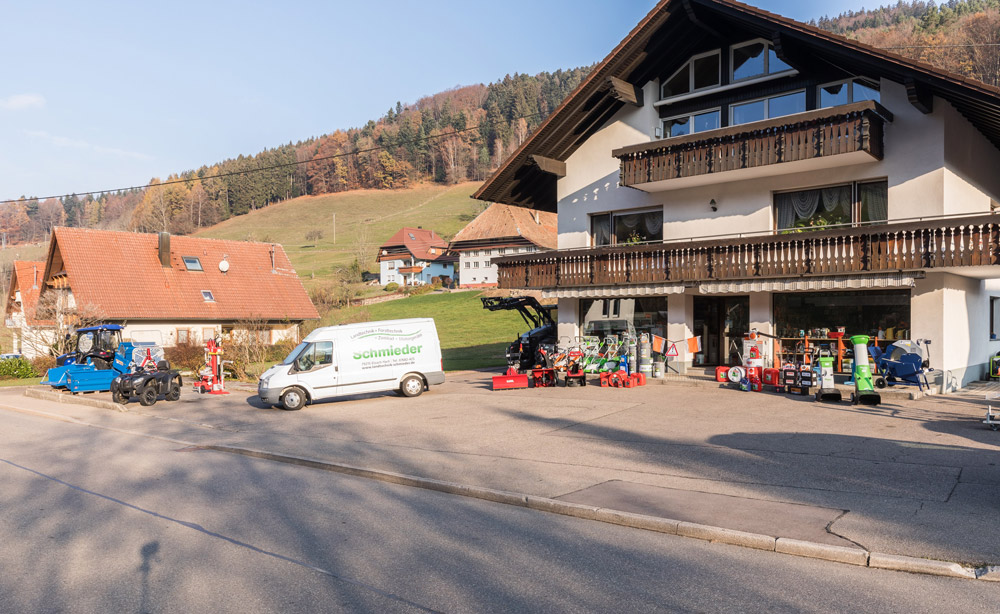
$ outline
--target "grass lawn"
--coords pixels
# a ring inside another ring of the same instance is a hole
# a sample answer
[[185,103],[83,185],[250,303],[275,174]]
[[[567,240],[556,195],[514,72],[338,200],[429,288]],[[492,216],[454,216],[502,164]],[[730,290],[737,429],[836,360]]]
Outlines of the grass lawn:
[[43,377],[38,377],[34,378],[14,379],[0,379],[0,387],[28,386],[37,385],[42,381]]
[[[194,236],[238,240],[274,241],[281,244],[306,287],[310,288],[332,278],[337,267],[350,265],[356,257],[359,234],[366,234],[371,245],[370,262],[361,263],[365,270],[378,272],[378,264],[374,261],[375,249],[404,226],[430,228],[448,240],[483,209],[484,204],[469,197],[481,184],[470,182],[455,185],[423,184],[400,190],[358,190],[318,196],[306,196],[274,204],[196,232]],[[319,230],[324,235],[316,240],[306,240],[306,234]]]
[[422,295],[374,305],[334,310],[323,320],[322,325],[329,325],[353,322],[425,317],[434,318],[442,348],[445,371],[506,366],[505,349],[518,335],[526,331],[528,327],[516,311],[492,312],[483,309],[479,291],[459,292]]

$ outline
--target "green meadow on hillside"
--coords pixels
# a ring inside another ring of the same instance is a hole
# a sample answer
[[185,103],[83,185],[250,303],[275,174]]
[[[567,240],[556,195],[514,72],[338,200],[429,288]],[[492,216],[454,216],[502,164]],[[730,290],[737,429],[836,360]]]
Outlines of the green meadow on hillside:
[[[421,226],[449,239],[483,209],[485,204],[470,198],[480,183],[464,183],[451,186],[428,184],[402,190],[359,190],[328,195],[300,197],[232,218],[212,227],[201,230],[195,236],[237,240],[271,241],[282,244],[293,265],[307,287],[332,278],[336,268],[350,265],[357,256],[360,236],[368,243],[371,261],[362,263],[362,269],[377,273],[378,267],[374,259],[376,248],[404,226]],[[321,231],[322,238],[306,239],[314,231]]]

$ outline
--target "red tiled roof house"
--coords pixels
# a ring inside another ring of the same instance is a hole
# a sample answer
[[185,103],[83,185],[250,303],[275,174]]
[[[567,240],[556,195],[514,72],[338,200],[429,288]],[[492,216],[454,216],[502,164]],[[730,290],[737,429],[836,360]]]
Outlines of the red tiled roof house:
[[457,257],[448,250],[448,243],[432,230],[404,227],[379,247],[377,260],[380,264],[380,284],[384,286],[390,283],[396,283],[400,285],[421,285],[430,283],[433,277],[452,277]]
[[491,262],[491,258],[497,256],[532,253],[540,250],[557,249],[557,217],[555,213],[493,203],[456,235],[450,245],[450,249],[459,254],[459,286],[464,287],[497,287],[497,266]]
[[181,342],[202,343],[205,339],[251,326],[266,330],[269,344],[288,338],[297,338],[299,323],[319,317],[281,245],[177,236],[71,228],[56,228],[51,239],[40,290],[42,302],[49,293],[56,293],[70,311],[89,314],[103,322],[124,324],[124,337],[171,346]]
[[54,321],[36,318],[36,309],[40,291],[42,286],[45,265],[45,261],[14,261],[5,308],[5,323],[12,335],[12,346],[9,351],[21,354],[30,359],[46,354],[54,339]]

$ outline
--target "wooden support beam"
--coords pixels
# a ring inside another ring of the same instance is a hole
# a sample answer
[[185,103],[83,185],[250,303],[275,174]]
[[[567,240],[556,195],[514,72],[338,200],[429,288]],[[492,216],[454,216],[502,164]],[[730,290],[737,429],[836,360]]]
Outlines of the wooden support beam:
[[620,101],[629,104],[639,107],[643,106],[643,93],[642,89],[622,79],[612,76],[607,78],[605,83],[605,87],[611,96]]
[[683,0],[683,5],[686,12],[687,16],[691,23],[714,37],[721,39],[724,38],[719,32],[697,17],[692,2],[689,0]]
[[909,102],[916,108],[924,114],[930,114],[933,110],[933,94],[928,87],[923,84],[917,82],[912,78],[906,78],[904,82]]
[[530,155],[532,161],[541,171],[555,176],[561,178],[566,176],[566,162],[550,158],[535,154]]

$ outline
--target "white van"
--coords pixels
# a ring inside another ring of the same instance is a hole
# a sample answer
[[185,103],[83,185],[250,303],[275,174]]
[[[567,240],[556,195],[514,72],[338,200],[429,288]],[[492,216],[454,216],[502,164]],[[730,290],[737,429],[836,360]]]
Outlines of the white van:
[[351,394],[394,390],[407,397],[419,396],[427,387],[445,382],[440,345],[433,318],[421,318],[340,325],[315,329],[282,362],[263,373],[258,383],[258,395],[264,403],[282,407],[287,410],[298,410],[308,403]]

